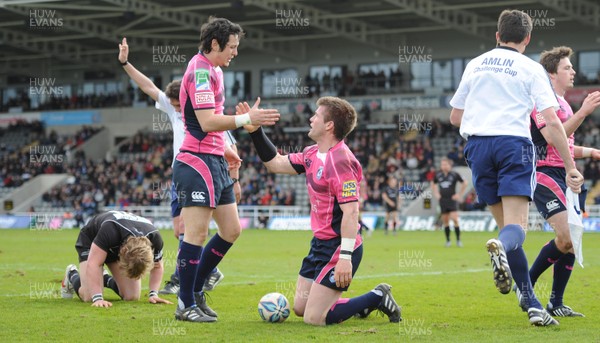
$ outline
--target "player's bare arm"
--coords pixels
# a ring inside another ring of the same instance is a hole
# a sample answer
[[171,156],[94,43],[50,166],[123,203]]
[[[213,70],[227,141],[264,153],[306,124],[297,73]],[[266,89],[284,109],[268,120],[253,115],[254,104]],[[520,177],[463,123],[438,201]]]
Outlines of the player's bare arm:
[[229,167],[229,176],[235,180],[233,188],[235,197],[238,204],[241,199],[241,187],[239,181],[239,170],[241,166],[242,161],[237,152],[237,146],[234,144],[230,145],[226,144],[226,148],[224,156],[228,163]]
[[388,197],[386,193],[383,193],[382,196],[383,200],[390,206],[394,206],[394,202]]
[[464,111],[464,109],[459,109],[453,108],[451,111],[450,118],[450,122],[453,126],[458,127],[460,127],[461,122]]
[[438,187],[436,183],[432,183],[431,185],[434,197],[439,200],[441,197]]
[[457,195],[457,199],[455,199],[461,203],[464,198],[468,186],[468,182],[465,180],[463,180],[462,184],[461,182],[461,187],[458,194]]
[[125,71],[144,93],[151,97],[154,101],[158,101],[158,97],[160,90],[149,78],[135,68],[132,64],[128,62],[128,57],[129,49],[127,43],[126,38],[124,38],[119,46],[119,57],[118,55],[119,62],[124,63],[123,68]]
[[149,288],[151,293],[149,295],[149,302],[155,304],[161,303],[168,304],[173,304],[169,300],[163,299],[159,297],[157,292],[160,288],[161,283],[164,271],[163,260],[154,263],[154,268],[150,271],[149,284]]
[[553,108],[548,108],[540,112],[544,118],[546,125],[541,131],[542,134],[548,143],[554,146],[559,153],[565,165],[565,170],[567,174],[566,182],[569,188],[571,188],[573,192],[578,193],[581,191],[581,186],[583,183],[583,177],[576,168],[568,146],[567,138],[564,129]]
[[[103,293],[103,266],[107,256],[107,252],[103,250],[96,244],[92,243],[87,262],[87,268],[86,273],[88,289],[88,293],[90,297],[100,294],[101,296]],[[92,298],[92,307],[111,307],[112,303],[102,299],[94,302]]]
[[[346,249],[344,241],[351,242],[355,241],[359,225],[358,223],[359,213],[359,205],[358,201],[348,202],[349,203],[340,204],[340,208],[343,213],[341,224],[342,250]],[[352,264],[351,259],[343,258],[345,256],[341,251],[340,256],[335,268],[334,277],[337,287],[346,287],[350,285],[352,278]],[[350,247],[353,251],[354,246]]]
[[596,160],[600,159],[600,150],[589,147],[579,146],[574,146],[574,159],[591,158],[595,160]]

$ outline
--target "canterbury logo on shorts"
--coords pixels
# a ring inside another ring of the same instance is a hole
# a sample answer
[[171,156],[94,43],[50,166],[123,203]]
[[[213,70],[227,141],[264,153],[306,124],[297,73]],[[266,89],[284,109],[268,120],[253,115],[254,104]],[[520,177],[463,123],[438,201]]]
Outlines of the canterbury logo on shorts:
[[191,197],[193,202],[200,202],[204,203],[206,199],[205,194],[205,192],[201,191],[195,191],[191,193]]

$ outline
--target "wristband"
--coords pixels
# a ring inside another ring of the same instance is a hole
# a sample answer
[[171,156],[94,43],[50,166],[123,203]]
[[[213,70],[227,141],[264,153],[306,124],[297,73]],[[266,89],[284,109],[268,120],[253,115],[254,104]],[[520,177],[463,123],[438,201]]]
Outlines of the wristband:
[[340,253],[339,257],[340,261],[341,259],[346,260],[351,260],[352,257],[351,254],[344,254]]
[[122,66],[125,66],[130,63],[127,61],[123,62],[120,62]]
[[103,298],[103,294],[101,293],[97,294],[96,294],[92,296],[92,302],[95,303],[95,302],[104,300]]
[[583,147],[582,150],[582,157],[584,158],[588,158],[592,156],[592,153],[593,149],[588,147]]
[[246,114],[239,115],[235,115],[235,124],[237,128],[241,127],[245,125],[248,125],[252,124],[249,113],[244,113]]
[[234,184],[240,181],[239,180],[238,178],[237,178],[232,178],[232,180]]
[[341,238],[341,252],[347,251],[351,253],[353,252],[356,240],[355,238]]
[[154,290],[151,290],[149,293],[149,298],[153,297],[158,296],[158,292]]

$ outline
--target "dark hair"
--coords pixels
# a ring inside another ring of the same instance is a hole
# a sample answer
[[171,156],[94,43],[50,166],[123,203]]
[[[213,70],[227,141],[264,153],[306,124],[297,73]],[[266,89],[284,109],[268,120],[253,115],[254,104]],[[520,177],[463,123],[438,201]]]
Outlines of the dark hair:
[[208,53],[212,51],[212,40],[216,39],[221,50],[223,50],[228,42],[230,35],[237,35],[240,39],[245,35],[240,25],[233,23],[227,19],[210,16],[206,24],[202,24],[200,36],[200,45],[199,49],[204,53]]
[[531,33],[533,26],[531,17],[525,12],[518,10],[503,10],[499,17],[497,26],[499,35],[500,42],[507,43],[520,43],[524,41],[527,36]]
[[333,121],[334,125],[334,136],[339,140],[343,139],[355,128],[357,121],[357,114],[353,106],[345,100],[335,97],[326,96],[318,99],[317,105],[327,107],[327,110],[324,116],[324,122]]
[[179,101],[179,97],[181,82],[181,80],[175,80],[171,82],[166,86],[165,93],[167,97]]
[[570,58],[574,52],[571,48],[564,46],[559,47],[555,47],[551,50],[547,50],[542,52],[540,56],[540,63],[548,73],[556,73],[558,69],[558,65],[563,58]]

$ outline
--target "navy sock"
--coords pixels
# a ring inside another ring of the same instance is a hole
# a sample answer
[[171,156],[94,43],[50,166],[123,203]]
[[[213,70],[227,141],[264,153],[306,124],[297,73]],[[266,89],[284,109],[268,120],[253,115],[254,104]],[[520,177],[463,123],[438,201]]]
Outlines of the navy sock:
[[450,228],[451,227],[447,226],[443,229],[445,230],[446,240],[448,242],[450,242]]
[[553,239],[543,246],[539,254],[534,262],[531,267],[529,272],[531,281],[534,287],[538,279],[541,274],[543,273],[564,254],[556,247],[555,240]]
[[200,261],[200,258],[202,247],[194,245],[184,241],[181,245],[177,260],[178,269],[179,269],[180,288],[178,300],[178,306],[181,308],[186,308],[195,304],[193,293],[196,276]]
[[366,308],[370,308],[377,307],[381,301],[382,296],[378,295],[372,291],[371,291],[363,295],[350,299],[346,298],[340,298],[327,313],[326,320],[326,325],[340,323],[348,319],[358,312],[363,310]]
[[460,241],[460,230],[459,226],[455,226],[455,228],[454,229],[457,241]]
[[530,280],[528,269],[527,259],[522,247],[518,247],[518,248],[509,252],[506,252],[507,260],[511,270],[513,278],[518,288],[529,303],[529,307],[533,307],[541,309],[543,308],[541,304],[537,299],[533,290],[533,287]]
[[210,240],[205,247],[200,260],[200,265],[197,272],[196,283],[194,290],[196,292],[200,292],[208,275],[213,271],[233,244],[226,241],[221,238],[217,232]]
[[81,298],[79,294],[79,290],[81,286],[80,274],[79,273],[77,270],[74,270],[69,273],[68,277],[77,295]]
[[504,227],[500,232],[498,236],[499,239],[502,243],[506,253],[507,253],[521,247],[525,239],[525,233],[523,229],[520,225],[514,224],[509,224]]
[[119,289],[117,284],[114,278],[110,275],[106,274],[103,279],[104,284],[104,288],[105,287],[112,289],[116,294],[120,296]]
[[552,294],[550,298],[550,301],[554,307],[563,305],[563,296],[568,282],[572,272],[575,261],[575,255],[571,253],[566,253],[558,259],[558,260],[554,265],[554,274],[553,281]]
[[[171,277],[171,281],[174,282],[176,281],[177,284],[179,284],[179,271],[177,267],[176,267],[174,272]],[[184,234],[180,234],[179,236],[178,251],[182,248],[181,247],[184,237]]]

